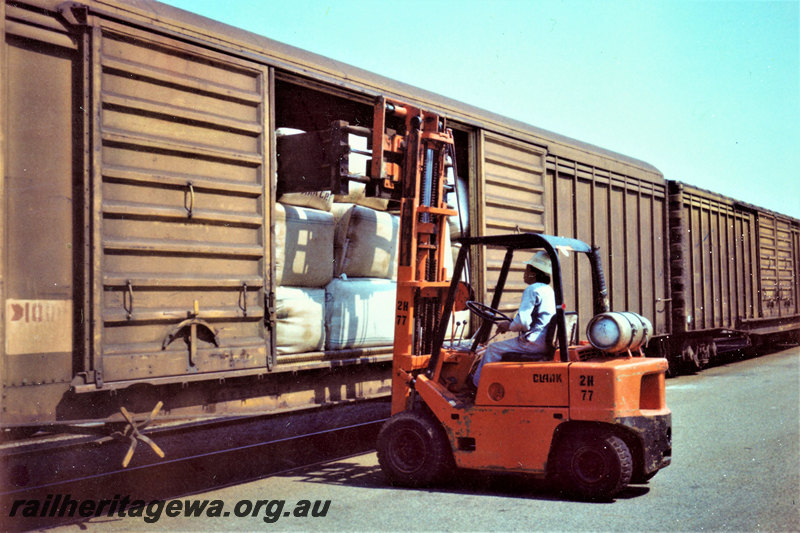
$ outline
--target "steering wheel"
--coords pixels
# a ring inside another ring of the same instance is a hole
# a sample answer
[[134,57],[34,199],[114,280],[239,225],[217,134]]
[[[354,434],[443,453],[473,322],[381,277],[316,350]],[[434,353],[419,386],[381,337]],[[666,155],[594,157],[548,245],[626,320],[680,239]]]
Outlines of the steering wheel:
[[473,300],[469,300],[464,303],[469,310],[469,311],[481,318],[492,322],[497,323],[505,320],[510,322],[514,320],[502,312],[489,306]]

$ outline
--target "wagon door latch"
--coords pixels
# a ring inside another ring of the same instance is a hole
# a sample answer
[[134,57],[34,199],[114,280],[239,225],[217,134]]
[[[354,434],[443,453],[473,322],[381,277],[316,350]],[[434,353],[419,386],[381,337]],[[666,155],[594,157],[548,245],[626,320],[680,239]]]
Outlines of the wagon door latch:
[[139,441],[147,443],[160,458],[164,458],[165,454],[155,442],[141,432],[148,426],[156,416],[163,406],[163,402],[159,401],[145,420],[141,422],[137,423],[131,414],[127,411],[125,407],[121,407],[120,410],[127,423],[126,427],[121,431],[115,431],[109,436],[96,440],[95,443],[99,445],[114,440],[118,440],[131,443],[122,461],[122,467],[126,468],[130,462]]
[[199,306],[196,300],[193,312],[189,312],[189,317],[169,330],[162,343],[162,350],[166,349],[168,345],[178,338],[183,338],[187,344],[189,349],[189,372],[198,372],[197,364],[197,340],[201,339],[207,342],[213,343],[215,347],[220,347],[219,337],[216,331],[210,324],[203,320],[198,318]]

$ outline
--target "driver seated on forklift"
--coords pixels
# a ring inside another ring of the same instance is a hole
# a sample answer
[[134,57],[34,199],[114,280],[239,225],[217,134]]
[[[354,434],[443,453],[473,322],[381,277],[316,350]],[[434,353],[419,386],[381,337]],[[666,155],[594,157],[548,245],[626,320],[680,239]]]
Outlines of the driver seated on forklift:
[[497,323],[497,329],[500,334],[509,331],[521,332],[516,338],[496,342],[488,345],[473,377],[473,384],[477,390],[482,368],[487,363],[502,361],[544,361],[550,352],[547,346],[546,337],[548,326],[556,311],[554,291],[550,285],[552,270],[551,262],[546,252],[538,251],[525,264],[524,280],[527,285],[523,293],[519,309],[513,321],[504,320]]

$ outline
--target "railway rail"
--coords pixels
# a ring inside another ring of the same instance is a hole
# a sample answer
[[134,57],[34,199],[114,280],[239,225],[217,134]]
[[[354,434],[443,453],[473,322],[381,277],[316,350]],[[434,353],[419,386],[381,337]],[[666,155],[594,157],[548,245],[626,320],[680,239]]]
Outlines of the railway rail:
[[[163,460],[147,446],[139,446],[128,467],[121,466],[129,444],[116,441],[97,443],[97,437],[69,435],[43,436],[0,444],[0,470],[3,474],[0,500],[3,516],[8,517],[13,501],[22,500],[53,501],[53,495],[68,495],[76,501],[110,499],[122,491],[133,500],[169,499],[226,485],[239,483],[290,469],[373,449],[378,429],[388,415],[388,401],[376,401],[299,413],[184,423],[162,424],[144,431],[165,452]],[[50,526],[76,519],[55,514],[24,521],[25,529]]]

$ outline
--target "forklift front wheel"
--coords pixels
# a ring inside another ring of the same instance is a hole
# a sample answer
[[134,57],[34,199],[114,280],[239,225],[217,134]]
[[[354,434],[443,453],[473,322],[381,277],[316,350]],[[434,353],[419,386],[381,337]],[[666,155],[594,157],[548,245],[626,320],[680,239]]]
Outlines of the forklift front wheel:
[[405,411],[390,418],[382,427],[377,438],[377,454],[380,465],[390,484],[413,487],[426,486],[443,480],[453,466],[452,454],[448,440],[438,422],[421,413]]
[[592,500],[603,500],[612,498],[629,484],[632,476],[632,456],[627,446],[622,439],[614,435],[596,436],[584,434],[577,434],[563,442],[561,448],[557,451],[555,465],[556,470],[555,475],[562,489],[574,497]]

